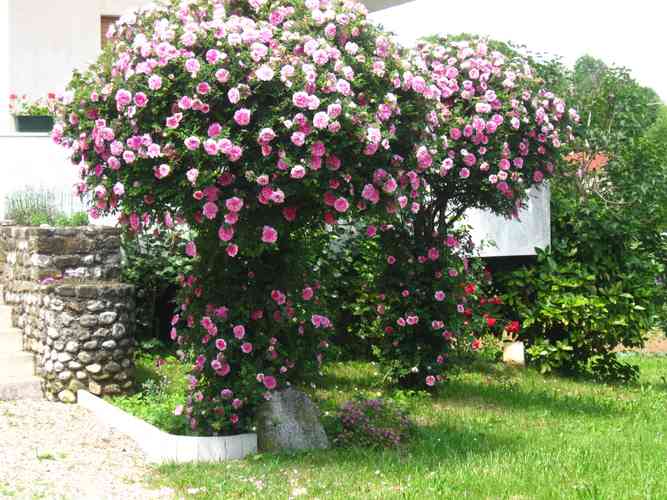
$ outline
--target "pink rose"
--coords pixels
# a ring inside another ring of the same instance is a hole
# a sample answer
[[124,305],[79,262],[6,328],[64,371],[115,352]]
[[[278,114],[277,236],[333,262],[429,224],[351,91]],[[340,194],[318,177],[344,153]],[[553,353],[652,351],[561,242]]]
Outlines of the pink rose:
[[272,244],[276,242],[278,238],[278,232],[273,227],[269,226],[264,226],[262,232],[261,240],[265,243]]
[[204,206],[203,209],[203,213],[206,218],[210,220],[212,220],[216,218],[218,211],[218,207],[215,203],[211,202],[207,202]]
[[262,381],[264,385],[268,390],[272,390],[276,388],[277,387],[277,383],[276,379],[272,376],[266,376],[265,374]]
[[242,108],[237,110],[234,115],[234,119],[237,124],[241,126],[245,126],[250,123],[251,115],[251,111],[246,108]]
[[240,212],[244,205],[244,203],[242,199],[237,197],[233,197],[231,198],[230,198],[225,201],[225,205],[228,210],[232,212]]
[[335,200],[334,205],[334,209],[339,212],[343,213],[347,211],[349,207],[349,203],[346,198],[342,197],[340,197]]
[[244,338],[246,333],[245,327],[242,325],[237,325],[233,327],[233,333],[236,339],[240,340]]

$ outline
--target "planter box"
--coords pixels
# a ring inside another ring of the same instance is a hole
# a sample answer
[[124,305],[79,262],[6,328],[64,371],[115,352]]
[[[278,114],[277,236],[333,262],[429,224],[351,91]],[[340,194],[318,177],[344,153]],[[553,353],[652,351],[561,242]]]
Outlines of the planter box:
[[506,364],[516,366],[525,366],[525,347],[523,342],[505,342],[503,346],[503,362]]
[[51,116],[26,116],[20,115],[14,117],[16,132],[48,133],[50,133],[55,122]]
[[99,420],[132,438],[146,455],[150,462],[161,463],[214,462],[233,459],[240,459],[257,452],[257,435],[253,433],[231,436],[209,437],[180,436],[167,433],[148,423],[127,413],[121,409],[86,391],[81,390],[77,392],[78,404],[92,412]]

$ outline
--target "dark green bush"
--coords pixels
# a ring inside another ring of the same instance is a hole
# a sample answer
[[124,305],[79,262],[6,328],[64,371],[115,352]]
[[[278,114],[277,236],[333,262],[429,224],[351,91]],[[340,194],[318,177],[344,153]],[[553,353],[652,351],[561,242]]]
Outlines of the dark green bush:
[[178,230],[163,231],[159,236],[148,231],[139,234],[125,233],[121,244],[124,258],[122,280],[135,286],[137,311],[135,331],[140,339],[159,338],[164,341],[169,341],[170,320],[175,308],[175,298],[178,287],[178,277],[190,273],[191,264],[184,251],[186,241],[183,237],[187,232],[182,228]]

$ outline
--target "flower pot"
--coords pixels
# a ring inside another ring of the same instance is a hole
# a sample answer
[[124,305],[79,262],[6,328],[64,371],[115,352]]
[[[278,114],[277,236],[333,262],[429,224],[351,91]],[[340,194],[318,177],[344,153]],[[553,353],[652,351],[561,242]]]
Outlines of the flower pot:
[[505,342],[503,346],[503,362],[508,365],[525,367],[525,347],[523,342],[517,341],[515,342]]
[[16,132],[50,133],[54,125],[53,117],[46,115],[33,116],[23,115],[15,116],[14,117]]

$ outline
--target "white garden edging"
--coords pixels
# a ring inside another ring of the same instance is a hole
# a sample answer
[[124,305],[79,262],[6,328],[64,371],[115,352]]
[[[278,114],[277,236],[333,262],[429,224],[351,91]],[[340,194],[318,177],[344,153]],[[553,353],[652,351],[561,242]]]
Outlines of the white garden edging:
[[172,462],[176,463],[197,462],[211,462],[234,459],[240,459],[257,452],[257,434],[251,433],[231,436],[211,437],[180,436],[167,433],[84,390],[79,390],[77,394],[78,404],[92,412],[98,418],[111,427],[127,435],[134,440],[146,455],[150,462],[157,463]]

